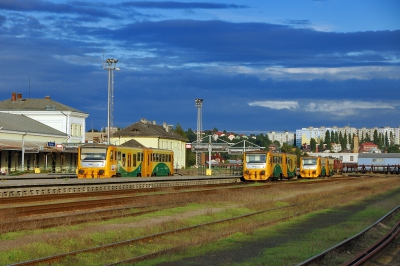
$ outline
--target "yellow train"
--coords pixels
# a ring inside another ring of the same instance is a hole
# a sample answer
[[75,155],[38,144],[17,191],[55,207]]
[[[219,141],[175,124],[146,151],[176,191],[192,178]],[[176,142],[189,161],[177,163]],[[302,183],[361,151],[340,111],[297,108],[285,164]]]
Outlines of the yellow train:
[[300,178],[309,178],[328,177],[333,176],[339,169],[339,164],[341,168],[341,161],[337,159],[325,157],[320,157],[311,156],[307,157],[302,157],[300,160]]
[[123,177],[139,177],[162,176],[170,176],[174,174],[173,165],[174,158],[173,151],[161,149],[145,148],[125,147],[121,146],[100,144],[83,144],[78,149],[78,163],[77,174],[78,178],[100,178]]
[[296,176],[297,156],[293,154],[279,153],[272,153],[268,151],[253,151],[244,153],[243,168],[243,179],[251,181],[272,180],[276,180],[285,178],[290,179]]

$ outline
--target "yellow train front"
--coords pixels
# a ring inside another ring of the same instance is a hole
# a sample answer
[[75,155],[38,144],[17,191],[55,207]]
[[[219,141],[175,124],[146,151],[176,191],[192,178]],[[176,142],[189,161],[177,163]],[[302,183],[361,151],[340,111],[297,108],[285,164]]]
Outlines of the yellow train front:
[[297,156],[292,154],[278,153],[272,153],[268,151],[253,151],[244,153],[243,174],[243,179],[250,181],[258,181],[271,179],[276,180],[285,178],[290,179],[296,176]]
[[316,178],[321,177],[332,176],[334,173],[334,159],[329,158],[317,157],[302,157],[300,160],[300,176],[303,178]]
[[173,152],[169,150],[127,147],[111,145],[97,144],[86,144],[78,147],[78,167],[77,174],[78,178],[100,178],[123,177],[138,177],[161,176],[169,176],[174,174],[173,169],[173,161],[174,159]]

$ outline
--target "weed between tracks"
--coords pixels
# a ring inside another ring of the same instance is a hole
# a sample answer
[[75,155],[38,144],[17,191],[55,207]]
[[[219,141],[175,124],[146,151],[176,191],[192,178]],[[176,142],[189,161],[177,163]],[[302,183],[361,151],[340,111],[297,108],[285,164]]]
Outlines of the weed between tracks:
[[[171,261],[178,261],[185,257],[202,256],[213,252],[234,249],[241,245],[255,241],[260,248],[256,254],[248,253],[252,259],[243,261],[230,251],[230,259],[225,261],[225,265],[239,263],[245,265],[251,261],[251,265],[264,265],[267,257],[268,265],[289,265],[303,260],[315,254],[361,230],[388,211],[386,205],[380,204],[373,206],[365,212],[347,213],[348,223],[331,224],[333,221],[318,219],[322,224],[308,222],[333,212],[332,208],[344,204],[350,204],[369,196],[384,192],[400,185],[399,179],[389,178],[379,179],[361,179],[356,182],[342,184],[338,183],[320,184],[308,187],[296,186],[289,186],[280,183],[257,190],[224,191],[217,195],[211,195],[187,206],[164,210],[138,217],[113,219],[109,221],[83,224],[74,226],[63,226],[51,229],[19,232],[0,235],[0,260],[4,265],[65,252],[97,246],[156,233],[233,217],[255,211],[287,206],[301,202],[308,202],[294,207],[281,208],[245,219],[184,232],[158,238],[154,240],[129,244],[115,249],[93,254],[84,254],[64,260],[59,265],[96,265],[110,263],[128,258],[179,246],[181,250],[178,255],[167,255],[153,261],[148,261],[142,265],[149,265]],[[287,222],[273,223],[275,220],[304,211],[313,213],[299,217]],[[284,245],[269,243],[265,245],[266,239],[275,237],[287,240]],[[303,233],[301,239],[294,234],[284,235],[292,228],[299,228]],[[269,221],[275,225],[266,227]],[[400,202],[399,195],[396,202]]]

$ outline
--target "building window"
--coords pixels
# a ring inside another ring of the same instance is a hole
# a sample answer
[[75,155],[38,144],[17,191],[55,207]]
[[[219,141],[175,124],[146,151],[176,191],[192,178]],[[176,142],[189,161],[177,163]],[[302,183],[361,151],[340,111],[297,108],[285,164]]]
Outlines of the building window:
[[353,161],[354,159],[354,157],[352,156],[350,156],[350,161]]

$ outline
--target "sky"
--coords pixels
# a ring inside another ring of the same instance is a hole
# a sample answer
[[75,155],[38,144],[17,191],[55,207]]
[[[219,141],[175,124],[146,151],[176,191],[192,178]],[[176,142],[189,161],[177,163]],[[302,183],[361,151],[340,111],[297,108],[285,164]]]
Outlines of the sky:
[[198,114],[194,99],[204,99],[201,111],[202,129],[215,129],[251,134],[288,131],[309,127],[349,126],[358,128],[367,127],[400,127],[400,1],[396,0],[240,0],[178,1],[58,0],[0,0],[0,100],[10,99],[12,92],[22,93],[23,98],[43,98],[47,95],[54,100],[89,114],[86,123],[86,130],[106,128],[108,119],[108,71],[103,68],[103,61],[109,58],[118,59],[117,66],[121,71],[114,71],[114,95],[113,126],[124,128],[145,118],[158,124],[179,125],[184,129],[196,130]]

